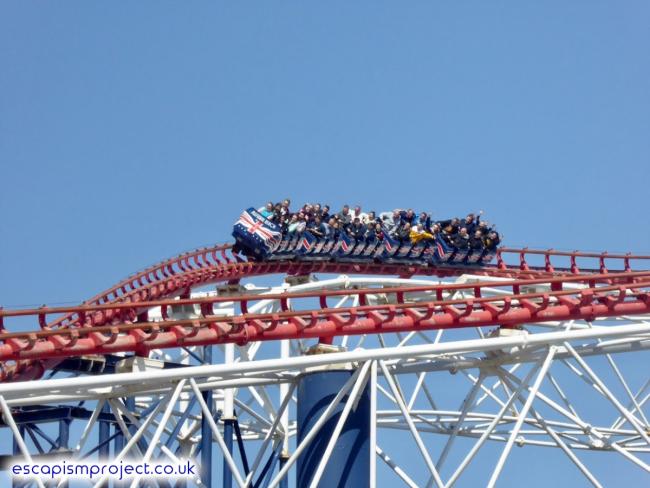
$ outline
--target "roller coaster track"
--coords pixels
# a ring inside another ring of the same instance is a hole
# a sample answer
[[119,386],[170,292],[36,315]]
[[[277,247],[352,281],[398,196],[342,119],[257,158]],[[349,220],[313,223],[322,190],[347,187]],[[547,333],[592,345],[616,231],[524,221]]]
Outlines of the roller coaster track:
[[[4,366],[0,377],[3,381],[37,378],[64,357],[132,351],[143,355],[152,349],[196,345],[302,338],[432,329],[499,325],[508,327],[551,320],[592,319],[650,312],[650,271],[646,271],[650,256],[625,254],[591,253],[502,248],[498,251],[495,265],[481,267],[445,266],[434,267],[402,264],[293,261],[251,262],[230,253],[231,246],[227,244],[198,249],[151,266],[76,307],[45,307],[29,310],[0,310],[0,360]],[[392,298],[386,305],[366,305],[366,296],[378,293],[376,288],[355,290],[360,306],[334,309],[328,307],[327,298],[351,293],[347,291],[323,291],[286,295],[246,295],[189,299],[191,289],[214,283],[236,283],[244,277],[269,274],[303,275],[317,272],[330,273],[412,276],[418,275],[456,276],[467,273],[495,278],[481,283],[381,289],[381,293]],[[5,329],[4,318],[34,315],[40,327],[35,331],[11,332]],[[171,320],[166,312],[174,305],[197,305],[201,311],[200,317],[189,320]],[[269,314],[248,313],[249,304],[260,299],[280,299],[281,312]],[[243,313],[235,317],[218,317],[212,314],[213,305],[222,301],[236,302]],[[489,287],[509,290],[506,297],[483,297],[481,291]],[[413,303],[408,301],[408,293],[430,292],[431,301]],[[147,309],[161,307],[163,320],[154,322],[148,320]],[[454,293],[472,291],[473,298],[455,299]],[[305,300],[306,310],[298,310],[295,306],[301,298]],[[319,308],[310,310],[309,299],[318,299]]]

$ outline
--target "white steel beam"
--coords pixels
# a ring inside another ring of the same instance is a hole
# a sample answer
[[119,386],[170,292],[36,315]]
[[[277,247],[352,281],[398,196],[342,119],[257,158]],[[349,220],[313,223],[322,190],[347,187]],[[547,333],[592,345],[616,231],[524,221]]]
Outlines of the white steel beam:
[[419,434],[411,416],[407,409],[404,399],[400,392],[396,383],[387,368],[384,362],[380,360],[379,364],[386,379],[391,389],[399,407],[402,412],[417,446],[420,451],[433,478],[438,487],[443,487],[444,485],[434,464]]
[[145,384],[152,389],[154,384],[167,389],[174,383],[182,379],[197,378],[242,378],[249,374],[260,372],[270,373],[291,370],[302,371],[310,367],[351,362],[360,362],[375,359],[387,360],[398,359],[429,358],[433,355],[446,355],[471,351],[477,353],[518,347],[523,349],[598,338],[627,336],[632,341],[638,334],[650,334],[650,325],[639,325],[635,324],[574,331],[544,333],[518,336],[458,341],[444,343],[385,348],[296,357],[283,360],[276,359],[220,365],[207,365],[151,371],[65,379],[53,379],[36,382],[5,383],[0,385],[0,393],[7,401],[20,398],[20,404],[29,404],[30,397],[38,393],[47,393],[56,390],[60,396],[64,391],[80,399],[91,390],[96,390],[92,395],[125,396],[129,390]]
[[[541,367],[536,379],[530,391],[527,399],[511,432],[510,436],[488,483],[488,488],[493,488],[503,467],[526,416],[534,400],[544,378],[552,362],[556,350],[555,346],[551,346],[545,360]],[[518,390],[512,395],[519,395]]]

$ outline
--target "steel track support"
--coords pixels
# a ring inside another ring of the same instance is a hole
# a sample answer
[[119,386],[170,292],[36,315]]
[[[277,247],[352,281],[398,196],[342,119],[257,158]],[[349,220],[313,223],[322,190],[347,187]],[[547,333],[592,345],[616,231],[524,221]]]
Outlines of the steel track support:
[[[27,463],[32,463],[32,458],[25,443],[24,438],[25,428],[19,428],[15,422],[10,409],[4,397],[0,395],[0,409],[5,422],[10,428],[13,434],[14,444],[14,450],[21,454]],[[43,483],[40,478],[35,478],[36,485],[40,488],[45,488]]]
[[[505,447],[503,450],[487,486],[490,488],[494,487],[512,448],[521,428],[534,401],[547,372],[551,365],[556,351],[556,346],[551,346],[547,355],[537,375],[537,377],[529,392],[528,396],[511,432]],[[513,396],[519,396],[519,390],[516,390]]]
[[[283,453],[279,453],[279,470],[282,470],[286,464],[289,458],[288,454]],[[285,476],[285,477],[281,479],[279,484],[279,488],[288,488],[289,484],[288,483],[288,476]],[[270,478],[269,481],[270,483]]]
[[[212,432],[206,412],[203,412],[201,419],[201,442],[200,446],[201,454],[201,482],[208,488],[212,487]],[[203,399],[207,405],[209,410],[209,414],[212,418],[214,414],[213,394],[212,390],[206,390],[201,393]],[[203,359],[205,364],[212,364],[212,346],[205,346],[203,352]]]
[[[98,440],[98,445],[100,446],[98,450],[99,460],[102,461],[106,461],[110,454],[110,445],[109,441],[110,433],[110,423],[106,421],[99,419]],[[110,415],[110,405],[106,401],[101,408],[101,416],[106,416]]]
[[202,396],[196,381],[192,378],[190,378],[190,383],[191,387],[198,399],[203,413],[208,420],[213,435],[216,439],[223,453],[224,457],[234,476],[239,487],[243,488],[245,484],[243,479],[237,470],[237,467],[232,457],[227,449],[222,435],[215,420],[209,415],[210,411]]
[[[282,447],[279,456],[279,469],[281,470],[285,465],[290,455],[289,452],[289,409],[286,407],[279,417],[280,419],[283,432]],[[293,389],[290,389],[288,384],[280,384],[280,401],[283,403],[289,400],[287,397],[292,394]],[[288,359],[291,353],[289,340],[283,340],[281,343],[281,359]],[[288,477],[285,477],[280,480],[279,488],[288,488]]]
[[276,463],[280,459],[284,466],[288,457],[282,454],[283,448],[283,440],[275,442],[272,451],[267,462],[263,468],[262,473],[257,476],[257,482],[253,483],[253,479],[262,460],[267,448],[272,442],[273,438],[273,434],[279,430],[284,434],[285,430],[280,425],[280,419],[284,417],[284,413],[288,408],[292,394],[295,389],[295,383],[291,383],[289,389],[282,402],[278,411],[278,414],[269,428],[256,457],[252,465],[245,481],[247,483],[252,483],[252,487],[257,487],[266,478],[267,472],[269,475],[272,473]]
[[431,481],[435,481],[438,488],[444,487],[444,485],[422,440],[411,416],[407,409],[405,401],[398,384],[390,373],[384,361],[379,359],[379,364],[392,392],[396,402],[402,413],[408,425],[415,442],[422,455],[431,474]]
[[[168,403],[156,429],[151,439],[148,447],[142,459],[142,462],[147,463],[150,461],[157,444],[158,444],[172,414],[175,405],[180,395],[187,380],[183,378],[176,386],[173,394]],[[132,487],[137,487],[141,476],[137,476],[131,484]]]
[[[130,396],[125,399],[124,406],[125,404],[126,409],[135,414],[136,406],[135,396]],[[127,425],[128,425],[128,430],[132,437],[133,436],[137,430],[133,424],[129,421]]]
[[114,427],[114,434],[113,449],[114,455],[122,451],[125,445],[124,438],[122,431],[118,422],[117,421],[117,416],[121,414],[114,410],[113,414],[115,418]]
[[[116,432],[119,432],[115,439],[115,453],[120,452],[124,448],[125,437],[118,423],[116,421],[115,426]],[[127,410],[135,414],[136,407],[135,396],[129,396],[124,399],[124,405]],[[127,418],[125,422],[127,426],[127,430],[132,437],[135,434],[136,430],[131,421]],[[121,487],[125,488],[129,486],[128,481],[118,482],[117,480],[114,484],[115,488]],[[138,442],[138,446],[143,453],[146,451],[146,443],[141,441],[142,442]],[[116,417],[122,414],[116,411],[113,413]],[[120,447],[118,450],[118,443]]]
[[[63,419],[59,421],[59,427],[58,450],[62,451],[67,450],[69,443],[70,426],[71,420],[69,419]],[[56,488],[68,488],[69,486],[68,480],[58,484]]]
[[[230,418],[226,418],[224,421],[224,427],[223,431],[225,444],[229,454],[232,456],[233,452],[233,429],[234,419]],[[223,476],[223,488],[232,488],[232,473],[224,457]]]
[[370,420],[369,447],[370,454],[369,475],[369,488],[376,488],[377,484],[376,462],[377,458],[376,452],[377,450],[377,361],[371,361],[370,380]]

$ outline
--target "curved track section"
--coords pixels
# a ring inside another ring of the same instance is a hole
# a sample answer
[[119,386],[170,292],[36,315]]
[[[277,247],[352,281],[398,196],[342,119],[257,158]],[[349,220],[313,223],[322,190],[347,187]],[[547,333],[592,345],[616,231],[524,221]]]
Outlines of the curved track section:
[[[368,262],[356,263],[296,261],[251,262],[231,253],[232,244],[226,244],[195,250],[161,262],[131,276],[83,303],[87,305],[97,305],[126,302],[143,302],[175,296],[188,296],[192,288],[225,281],[236,282],[243,278],[259,275],[279,273],[293,275],[316,273],[343,273],[389,275],[408,277],[416,275],[455,276],[468,272],[481,275],[519,279],[529,279],[544,276],[561,276],[571,274],[604,274],[610,272],[632,272],[631,261],[643,263],[642,269],[647,269],[646,263],[650,263],[650,256],[643,255],[570,252],[549,250],[543,251],[526,249],[502,248],[497,251],[496,265],[483,267],[453,266],[432,267]],[[75,313],[66,315],[47,324],[49,328],[65,327],[72,325],[84,325],[89,319],[85,316]],[[108,310],[103,318],[93,320],[91,325],[102,325],[116,319],[124,319]],[[537,257],[545,260],[542,267],[530,263],[531,258]],[[554,265],[553,260],[562,260],[569,266]],[[518,257],[518,264],[512,264],[508,258],[514,256]],[[587,266],[582,270],[578,260],[583,261]]]
[[[84,326],[0,334],[0,361],[32,359],[46,359],[121,352],[134,352],[144,357],[153,349],[232,343],[244,345],[250,342],[287,339],[318,338],[329,340],[336,336],[487,326],[513,327],[552,320],[593,320],[609,317],[650,313],[650,272],[628,272],[520,280],[487,281],[476,283],[394,288],[362,288],[355,291],[359,306],[331,308],[327,301],[350,295],[350,291],[320,291],[274,295],[240,295],[233,297],[209,297],[198,299],[165,300],[4,312],[6,316],[38,314],[44,324],[47,314],[72,313],[85,318]],[[279,300],[281,311],[270,313],[250,313],[251,305],[262,300]],[[224,302],[234,302],[241,311],[240,315],[224,317],[215,314],[215,306]],[[198,311],[191,318],[180,320],[170,317],[169,310],[190,305]],[[161,308],[161,320],[150,322],[146,310],[153,307]],[[429,293],[429,301],[415,302],[408,299],[409,293]],[[386,304],[368,304],[368,296],[381,293]],[[117,317],[125,322],[105,325],[107,321]],[[317,299],[319,308],[314,309],[310,300]],[[490,289],[493,296],[486,296],[484,289]],[[495,290],[502,290],[503,296],[493,294]]]
[[[21,333],[8,332],[2,323],[0,358],[3,366],[0,378],[5,381],[35,378],[57,363],[54,358],[76,355],[131,351],[144,354],[152,348],[175,347],[182,343],[207,344],[304,337],[330,337],[334,335],[371,333],[380,330],[403,330],[414,327],[428,328],[459,327],[474,325],[508,325],[545,320],[551,317],[558,319],[598,317],[647,312],[647,275],[632,270],[632,263],[639,263],[643,270],[650,256],[625,254],[590,253],[504,248],[498,249],[496,265],[477,268],[460,266],[431,267],[368,262],[354,263],[297,261],[249,262],[231,253],[231,244],[225,244],[195,250],[153,265],[84,302],[84,306],[71,308],[44,308],[26,311],[0,311],[0,320],[17,315],[37,315],[40,330]],[[215,302],[201,302],[201,317],[191,321],[165,321],[153,324],[147,321],[146,310],[153,306],[169,307],[174,304],[163,300],[175,297],[188,297],[193,288],[214,283],[237,283],[241,278],[269,274],[304,275],[317,272],[380,275],[394,275],[405,278],[417,275],[458,276],[465,273],[509,279],[515,300],[507,302],[482,298],[480,287],[474,289],[475,299],[462,302],[446,299],[452,290],[441,287],[435,291],[435,299],[424,309],[400,302],[400,290],[395,290],[397,307],[363,307],[338,312],[334,315],[327,310],[325,296],[321,296],[320,309],[304,313],[282,310],[282,315],[250,316],[245,312],[247,300],[240,300],[244,314],[236,323],[218,322],[211,317],[210,308]],[[547,285],[549,293],[521,293],[521,286]],[[563,289],[563,283],[579,283],[584,289],[579,291]],[[62,314],[49,322],[48,315]]]

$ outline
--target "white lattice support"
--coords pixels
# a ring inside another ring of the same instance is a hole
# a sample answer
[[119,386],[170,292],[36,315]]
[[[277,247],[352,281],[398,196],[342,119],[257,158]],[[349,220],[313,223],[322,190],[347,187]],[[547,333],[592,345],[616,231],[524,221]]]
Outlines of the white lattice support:
[[444,485],[426,448],[416,428],[412,418],[407,409],[403,397],[400,392],[395,381],[393,379],[384,362],[380,360],[379,364],[399,407],[402,412],[417,446],[422,455],[429,470],[434,480],[438,487],[443,487]]
[[494,487],[512,447],[522,425],[546,374],[551,365],[556,350],[556,346],[551,346],[547,356],[542,365],[535,381],[530,391],[527,399],[512,430],[511,434],[488,483],[488,488]]
[[501,420],[511,404],[514,402],[518,394],[525,388],[532,377],[542,364],[538,365],[535,365],[529,372],[523,381],[521,381],[517,388],[500,409],[498,413],[484,430],[480,437],[460,464],[447,482],[444,488],[450,488],[457,480],[464,470],[474,457],[483,444],[492,433]]

